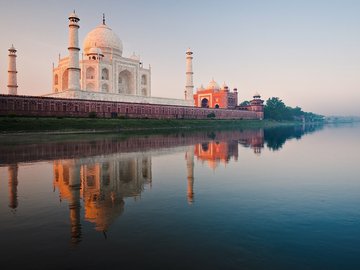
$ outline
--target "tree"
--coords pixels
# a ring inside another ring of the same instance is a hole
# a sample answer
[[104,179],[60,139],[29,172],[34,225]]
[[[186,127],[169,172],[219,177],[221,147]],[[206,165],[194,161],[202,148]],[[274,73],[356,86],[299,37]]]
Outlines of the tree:
[[246,106],[250,105],[250,102],[245,100],[246,101],[241,102],[239,106]]
[[271,119],[279,121],[283,120],[298,121],[303,121],[303,118],[307,122],[314,122],[323,121],[325,117],[309,112],[305,112],[298,106],[294,108],[285,105],[285,104],[280,98],[276,97],[272,97],[267,100],[264,109],[265,119]]
[[272,97],[267,100],[264,109],[265,118],[269,119],[278,120],[290,120],[289,114],[289,110],[281,99],[277,97]]

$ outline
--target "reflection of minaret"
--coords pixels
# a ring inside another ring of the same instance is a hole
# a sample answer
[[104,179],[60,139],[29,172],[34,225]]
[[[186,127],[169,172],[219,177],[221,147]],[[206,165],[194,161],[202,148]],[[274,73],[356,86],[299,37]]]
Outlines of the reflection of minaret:
[[69,205],[70,212],[71,234],[71,240],[73,244],[78,244],[81,240],[81,234],[80,211],[80,191],[81,187],[80,176],[80,167],[78,164],[74,164],[74,166],[70,168],[69,175],[69,188],[70,192]]
[[18,205],[17,195],[18,177],[18,166],[17,164],[13,164],[8,167],[8,177],[9,197],[9,207],[12,209],[16,209]]
[[188,183],[187,190],[187,195],[188,203],[191,204],[193,203],[194,199],[193,184],[194,186],[194,147],[192,146],[193,147],[189,147],[189,149],[186,153],[186,157],[187,173],[187,185]]

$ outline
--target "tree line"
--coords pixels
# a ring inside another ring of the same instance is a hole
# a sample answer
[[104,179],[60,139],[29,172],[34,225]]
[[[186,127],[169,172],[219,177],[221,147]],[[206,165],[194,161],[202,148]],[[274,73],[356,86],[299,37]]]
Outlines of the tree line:
[[[264,118],[274,120],[281,121],[285,120],[290,121],[295,121],[316,122],[320,122],[324,121],[324,116],[320,115],[310,112],[304,112],[301,108],[297,106],[294,108],[286,105],[280,98],[276,97],[272,97],[267,100],[264,106]],[[249,104],[248,100],[240,104],[246,105]]]

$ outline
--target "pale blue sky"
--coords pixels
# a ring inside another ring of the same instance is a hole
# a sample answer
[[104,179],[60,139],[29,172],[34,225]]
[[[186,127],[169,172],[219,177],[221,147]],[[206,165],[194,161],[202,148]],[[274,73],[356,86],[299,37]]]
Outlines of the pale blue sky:
[[205,85],[213,78],[221,84],[225,81],[231,88],[238,87],[240,100],[250,99],[253,93],[257,91],[265,98],[277,96],[283,99],[286,104],[293,106],[299,105],[305,110],[323,114],[360,115],[358,104],[360,99],[360,1],[350,0],[320,0],[230,1],[177,1],[173,0],[161,1],[106,1],[64,1],[0,0],[0,93],[6,93],[7,67],[7,50],[13,42],[18,51],[18,68],[19,94],[45,94],[51,91],[51,74],[52,62],[56,63],[59,52],[64,57],[67,53],[67,16],[74,8],[80,18],[80,45],[87,33],[101,22],[102,12],[106,13],[107,23],[119,36],[124,45],[124,56],[128,56],[134,52],[139,53],[145,65],[152,64],[152,94],[156,96],[183,98],[185,79],[185,52],[188,46],[194,50],[194,81],[196,86]]

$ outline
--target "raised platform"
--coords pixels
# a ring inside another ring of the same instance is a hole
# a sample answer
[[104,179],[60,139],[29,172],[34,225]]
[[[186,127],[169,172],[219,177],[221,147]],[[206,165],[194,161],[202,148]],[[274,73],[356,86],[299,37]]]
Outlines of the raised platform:
[[195,103],[191,100],[189,101],[187,100],[175,99],[155,97],[151,97],[130,95],[110,93],[98,92],[94,92],[79,90],[67,90],[61,92],[44,95],[44,97],[66,98],[73,99],[79,99],[99,101],[104,101],[133,103],[150,104],[162,105],[181,106],[193,107]]
[[119,117],[140,118],[163,119],[206,119],[211,115],[217,119],[247,119],[251,120],[258,119],[263,119],[263,112],[234,110],[226,109],[216,109],[200,108],[187,106],[173,105],[155,104],[109,101],[70,98],[48,97],[30,96],[8,95],[0,95],[0,115],[3,116],[11,115],[24,116],[49,117],[89,117],[90,115],[102,118]]

